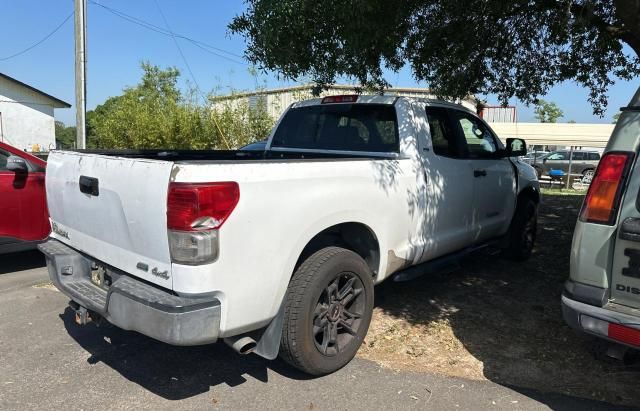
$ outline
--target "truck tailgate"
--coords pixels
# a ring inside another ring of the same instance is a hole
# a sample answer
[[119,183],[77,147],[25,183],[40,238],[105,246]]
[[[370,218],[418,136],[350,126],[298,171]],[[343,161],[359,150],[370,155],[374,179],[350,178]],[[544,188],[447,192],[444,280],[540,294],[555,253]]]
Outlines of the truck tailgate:
[[166,223],[167,192],[173,163],[166,161],[124,158],[101,155],[55,151],[49,156],[46,173],[46,192],[52,227],[51,236],[107,264],[134,275],[167,288],[172,289],[171,266]]

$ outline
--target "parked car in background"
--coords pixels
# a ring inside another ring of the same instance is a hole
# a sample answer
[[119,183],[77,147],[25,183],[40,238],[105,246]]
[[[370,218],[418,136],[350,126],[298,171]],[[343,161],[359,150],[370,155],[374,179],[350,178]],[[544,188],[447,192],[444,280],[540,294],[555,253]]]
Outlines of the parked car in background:
[[42,240],[46,239],[50,231],[45,192],[45,172],[46,162],[38,158],[0,141],[0,254],[32,249]]
[[[589,182],[593,179],[594,172],[597,167],[600,160],[600,153],[594,150],[574,150],[572,154],[571,163],[571,174],[574,175],[578,174],[583,176],[583,180]],[[541,158],[537,159],[536,163],[531,165],[536,169],[539,177],[543,175],[548,175],[550,170],[560,170],[565,173],[569,173],[570,154],[570,150],[561,150],[552,152]]]
[[586,195],[575,229],[570,257],[570,276],[565,284],[562,300],[563,315],[566,322],[573,328],[601,338],[640,349],[640,206],[638,202],[640,191],[640,167],[637,161],[640,136],[637,129],[640,122],[640,90],[629,105],[621,114]]
[[521,160],[528,164],[533,164],[540,161],[541,158],[549,154],[549,152],[547,151],[534,151],[530,152],[521,158]]

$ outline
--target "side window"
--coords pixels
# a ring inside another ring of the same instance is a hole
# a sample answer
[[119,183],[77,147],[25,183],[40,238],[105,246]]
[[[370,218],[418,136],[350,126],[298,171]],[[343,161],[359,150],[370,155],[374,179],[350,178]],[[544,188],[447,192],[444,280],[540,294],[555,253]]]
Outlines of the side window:
[[588,153],[588,159],[591,160],[596,161],[600,160],[600,156],[599,153],[592,152],[594,153]]
[[432,146],[433,150],[436,155],[451,157],[457,157],[459,153],[456,145],[455,134],[451,128],[449,116],[446,109],[435,107],[427,107],[426,111],[429,127]]
[[568,160],[568,153],[564,152],[558,152],[550,154],[547,158],[547,160]]
[[588,153],[582,152],[573,152],[572,159],[572,160],[576,161],[577,160],[581,161],[586,160],[586,154]]
[[468,151],[470,158],[494,158],[494,154],[497,150],[497,145],[492,134],[486,126],[478,119],[466,113],[458,112],[457,115],[457,121],[467,146]]
[[0,150],[0,171],[5,171],[7,170],[6,166],[7,164],[7,160],[10,155],[9,153],[3,150]]

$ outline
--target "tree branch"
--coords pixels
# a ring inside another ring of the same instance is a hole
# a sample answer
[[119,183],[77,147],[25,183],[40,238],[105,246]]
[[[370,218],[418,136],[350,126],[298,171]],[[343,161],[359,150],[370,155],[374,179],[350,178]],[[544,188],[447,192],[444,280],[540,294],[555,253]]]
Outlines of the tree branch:
[[622,25],[614,25],[610,24],[593,12],[593,8],[589,6],[589,3],[581,4],[572,2],[569,8],[570,11],[576,19],[591,25],[599,30],[612,36],[626,43],[640,56],[640,33],[628,24],[626,24],[624,16],[620,16],[626,13],[620,13],[620,8],[629,8],[633,9],[628,11],[635,11],[637,21],[637,15],[640,10],[640,1],[635,0],[635,7],[629,7],[632,2],[627,0],[621,1],[614,1],[616,9],[616,15],[621,21]]

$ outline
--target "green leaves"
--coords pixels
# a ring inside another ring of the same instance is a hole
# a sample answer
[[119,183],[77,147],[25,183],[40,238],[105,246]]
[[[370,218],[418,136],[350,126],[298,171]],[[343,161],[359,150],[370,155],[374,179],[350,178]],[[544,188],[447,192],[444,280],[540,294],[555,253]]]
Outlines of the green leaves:
[[249,108],[245,102],[219,106],[214,110],[211,105],[212,96],[202,104],[199,91],[193,89],[183,93],[178,89],[177,84],[180,74],[176,68],[161,69],[148,63],[142,63],[143,75],[139,84],[125,89],[122,95],[110,98],[94,110],[87,113],[87,124],[88,146],[94,148],[117,149],[148,149],[155,148],[178,149],[228,149],[237,148],[248,143],[266,138],[275,121],[267,113],[266,107]]
[[511,1],[493,0],[357,0],[312,2],[304,0],[249,0],[247,12],[234,18],[229,27],[231,31],[245,36],[248,42],[246,56],[253,63],[266,70],[274,70],[291,79],[310,78],[318,84],[318,90],[342,77],[354,78],[364,86],[380,89],[388,85],[382,68],[394,71],[409,65],[416,80],[423,81],[442,97],[462,98],[469,93],[496,94],[503,104],[514,96],[526,103],[533,103],[553,85],[570,79],[590,90],[589,100],[596,114],[602,114],[607,102],[606,93],[614,78],[630,79],[640,74],[640,62],[636,56],[625,53],[622,42],[635,47],[632,34],[640,39],[640,24],[624,24],[615,5],[623,5],[639,16],[640,3],[621,0],[515,0]]
[[558,119],[564,116],[564,114],[560,108],[553,102],[548,102],[544,100],[540,99],[535,105],[535,109],[534,110],[536,119],[537,119],[542,123],[556,123]]
[[56,147],[59,149],[65,149],[74,148],[76,144],[76,127],[74,126],[67,127],[63,122],[59,121],[55,121],[55,133]]

